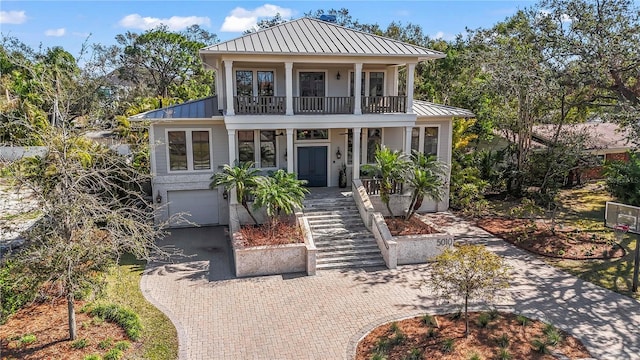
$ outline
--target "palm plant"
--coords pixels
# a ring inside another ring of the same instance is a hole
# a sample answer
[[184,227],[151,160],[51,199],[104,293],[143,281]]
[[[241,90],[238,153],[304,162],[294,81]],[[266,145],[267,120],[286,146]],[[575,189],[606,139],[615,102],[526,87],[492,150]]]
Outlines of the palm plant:
[[223,186],[228,193],[235,189],[237,202],[241,204],[255,223],[257,226],[259,223],[249,208],[247,200],[247,195],[251,194],[256,185],[256,180],[259,172],[254,166],[254,162],[247,162],[237,163],[233,167],[227,164],[225,164],[221,172],[215,174],[210,178],[213,180],[210,185],[210,189],[219,186]]
[[411,165],[410,174],[407,178],[407,183],[412,189],[411,201],[406,215],[405,220],[410,220],[411,218],[421,206],[425,197],[438,201],[440,201],[444,193],[443,189],[445,170],[445,166],[432,155],[426,155],[420,152],[414,151],[411,156]]
[[303,186],[307,181],[297,179],[295,174],[286,172],[282,169],[275,172],[270,176],[261,176],[255,179],[256,186],[253,192],[255,196],[254,204],[254,208],[259,208],[264,207],[269,220],[269,226],[272,230],[277,223],[277,218],[281,213],[288,214],[293,213],[296,207],[302,207],[305,195],[310,191]]
[[383,146],[377,149],[375,153],[375,163],[363,165],[363,169],[367,171],[371,171],[377,174],[380,178],[380,194],[381,200],[385,205],[391,216],[394,216],[389,204],[390,200],[390,196],[394,183],[403,181],[411,163],[406,154],[405,154],[398,150],[395,151]]

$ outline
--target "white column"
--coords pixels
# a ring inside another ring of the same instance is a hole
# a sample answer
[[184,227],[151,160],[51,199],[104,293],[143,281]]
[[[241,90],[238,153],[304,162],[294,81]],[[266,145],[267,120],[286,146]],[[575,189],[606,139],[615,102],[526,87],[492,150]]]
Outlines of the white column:
[[293,106],[293,72],[292,74],[293,62],[285,62],[285,80],[286,102],[286,115],[294,115]]
[[226,113],[227,116],[231,116],[235,115],[233,103],[233,70],[233,60],[224,60],[225,72],[225,81]]
[[218,109],[224,109],[224,98],[223,96],[225,87],[223,82],[224,74],[222,62],[220,60],[216,60],[215,67],[215,82],[217,99],[217,103]]
[[[236,129],[231,129],[233,130],[228,130],[229,162],[229,166],[234,166],[236,162],[237,157],[236,156]],[[237,204],[236,192],[234,188],[233,190],[228,193],[230,204]]]
[[415,67],[416,63],[408,63],[407,66],[407,73],[406,88],[407,102],[407,106],[406,113],[413,113],[413,101],[414,83]]
[[362,115],[361,102],[361,95],[362,89],[361,85],[362,77],[362,71],[363,63],[355,63],[354,66],[354,115]]
[[290,174],[294,172],[294,143],[293,139],[294,129],[290,128],[286,128],[287,142],[287,170]]
[[353,142],[352,156],[353,172],[352,176],[354,180],[359,179],[360,167],[360,156],[361,140],[360,142],[361,136],[361,129],[361,127],[353,128]]
[[412,127],[405,127],[405,134],[404,149],[404,153],[408,155],[412,154],[411,153],[411,149],[412,131]]

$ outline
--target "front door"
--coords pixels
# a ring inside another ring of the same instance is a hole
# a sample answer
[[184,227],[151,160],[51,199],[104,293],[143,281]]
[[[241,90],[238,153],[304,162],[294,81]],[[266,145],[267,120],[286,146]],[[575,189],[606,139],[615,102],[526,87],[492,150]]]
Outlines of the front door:
[[327,187],[327,146],[311,146],[309,147],[298,147],[298,178],[301,180],[307,180],[308,182],[307,186],[312,187]]

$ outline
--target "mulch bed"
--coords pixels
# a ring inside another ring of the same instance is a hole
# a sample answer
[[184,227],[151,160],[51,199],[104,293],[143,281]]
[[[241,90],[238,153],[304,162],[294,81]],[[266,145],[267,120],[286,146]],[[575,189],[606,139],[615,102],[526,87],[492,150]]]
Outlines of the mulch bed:
[[[556,359],[554,355],[537,352],[532,344],[534,338],[547,342],[548,339],[544,332],[546,324],[539,321],[532,320],[524,327],[516,315],[509,313],[494,313],[495,318],[489,321],[487,327],[480,327],[477,322],[480,313],[469,313],[469,337],[464,337],[464,317],[454,320],[450,315],[434,316],[437,326],[426,324],[418,317],[394,322],[398,330],[394,331],[392,327],[394,323],[379,326],[363,338],[358,345],[356,360],[370,360],[375,352],[376,347],[380,348],[381,343],[387,342],[386,359],[417,359],[468,360],[476,353],[481,359],[496,359],[501,349],[496,339],[505,333],[508,339],[507,352],[511,355],[510,359],[530,359],[537,360]],[[555,346],[547,345],[547,350],[562,354],[571,359],[590,358],[590,354],[581,342],[564,332],[556,329],[561,335],[562,340]],[[453,348],[450,352],[445,351],[445,342],[453,338]]]
[[557,258],[577,260],[594,259],[605,259],[618,258],[625,255],[625,250],[616,243],[603,238],[599,234],[574,230],[562,229],[551,232],[546,225],[540,222],[532,222],[527,219],[486,218],[477,221],[477,225],[487,231],[521,248],[540,255]]
[[[84,339],[88,340],[88,345],[81,349],[74,349],[69,338],[66,301],[58,301],[53,303],[48,302],[25,307],[9,318],[7,322],[0,327],[0,335],[2,351],[2,359],[23,359],[27,360],[44,359],[67,359],[72,360],[81,359],[90,354],[99,354],[103,355],[110,349],[100,349],[98,345],[102,340],[111,339],[114,344],[119,341],[124,340],[130,341],[122,328],[112,323],[101,320],[96,320],[88,314],[78,312],[85,303],[75,302],[78,339]],[[36,341],[30,344],[22,344],[18,339],[29,334],[35,335]],[[136,346],[135,342],[132,347]]]
[[428,234],[439,233],[439,231],[414,216],[408,222],[401,217],[386,217],[385,221],[389,229],[392,236],[419,235]]
[[293,221],[280,221],[272,229],[266,224],[257,226],[251,225],[245,225],[241,227],[240,232],[242,236],[236,243],[236,246],[245,247],[249,247],[271,245],[278,245],[298,243],[304,243],[302,232],[298,225]]

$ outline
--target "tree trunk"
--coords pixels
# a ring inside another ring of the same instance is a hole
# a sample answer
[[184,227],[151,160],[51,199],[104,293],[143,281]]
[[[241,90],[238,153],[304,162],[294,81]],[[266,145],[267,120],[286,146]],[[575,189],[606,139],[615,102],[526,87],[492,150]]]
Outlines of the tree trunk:
[[243,200],[241,203],[242,205],[245,209],[254,222],[256,224],[254,225],[259,225],[258,221],[257,220],[250,210],[247,202]]
[[68,314],[68,320],[70,340],[75,340],[77,337],[77,333],[75,313],[74,304],[74,298],[73,293],[69,293],[67,296]]
[[465,337],[468,337],[469,333],[469,329],[468,312],[468,295],[465,296],[464,309],[465,327]]

